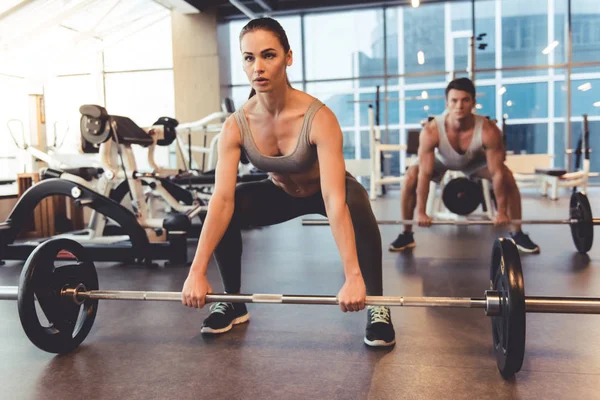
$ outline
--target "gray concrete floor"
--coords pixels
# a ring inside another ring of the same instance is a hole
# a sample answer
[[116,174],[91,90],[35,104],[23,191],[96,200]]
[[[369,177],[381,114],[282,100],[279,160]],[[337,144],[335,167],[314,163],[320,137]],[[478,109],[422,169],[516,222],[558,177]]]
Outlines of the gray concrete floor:
[[[528,314],[526,356],[523,368],[514,380],[504,382],[497,370],[491,344],[491,323],[482,310],[438,309],[394,309],[392,313],[398,343],[393,349],[373,350],[362,344],[366,313],[343,314],[333,306],[249,305],[251,322],[218,337],[202,337],[198,331],[209,310],[193,310],[176,303],[124,302],[101,302],[93,331],[81,347],[70,355],[56,356],[40,351],[29,342],[20,326],[15,301],[1,301],[0,312],[0,399],[55,399],[78,398],[109,399],[202,399],[475,399],[594,399],[600,390],[600,316]],[[488,285],[490,253],[493,240],[504,232],[487,227],[438,227],[416,232],[417,247],[409,254],[384,253],[384,289],[386,295],[423,296],[481,296]],[[328,227],[303,227],[298,219],[276,226],[244,232],[243,291],[249,293],[336,294],[343,282],[342,267]],[[575,253],[568,226],[532,226],[524,228],[542,248],[542,254],[522,256],[527,295],[600,296],[600,248],[597,244],[587,256]],[[180,291],[187,272],[187,267],[151,268],[97,263],[101,287],[105,289]],[[568,195],[554,202],[531,193],[524,195],[525,218],[567,218]],[[372,203],[378,218],[399,218],[399,193],[394,191]],[[10,262],[0,269],[0,285],[17,285],[22,263]],[[384,250],[397,235],[399,227],[381,226]],[[209,278],[215,291],[222,290],[216,266],[210,265]],[[596,189],[589,196],[596,215],[600,215],[600,191]]]

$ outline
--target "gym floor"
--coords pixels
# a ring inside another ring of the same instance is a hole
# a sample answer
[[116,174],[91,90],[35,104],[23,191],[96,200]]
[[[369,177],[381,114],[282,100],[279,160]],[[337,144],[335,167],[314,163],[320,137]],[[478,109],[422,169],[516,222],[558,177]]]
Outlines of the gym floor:
[[[122,399],[204,398],[225,399],[480,399],[538,398],[583,399],[597,398],[600,387],[600,316],[578,315],[529,314],[527,318],[527,340],[524,366],[513,381],[504,381],[498,372],[492,350],[491,322],[480,309],[393,308],[397,345],[390,349],[368,349],[363,343],[366,312],[346,314],[331,306],[283,305],[249,305],[251,321],[217,337],[202,337],[198,330],[209,309],[193,310],[172,302],[133,302],[101,301],[93,330],[82,346],[72,354],[57,357],[34,348],[21,330],[15,301],[0,301],[0,386],[3,399],[63,399],[67,398]],[[384,249],[384,289],[386,295],[480,297],[488,286],[491,248],[494,239],[505,231],[485,227],[437,227],[416,232],[417,247],[409,254],[389,253],[386,248],[399,232],[399,226],[381,226]],[[328,227],[303,227],[299,219],[276,226],[244,232],[243,292],[250,293],[320,294],[336,295],[344,279],[336,247]],[[525,226],[542,250],[541,255],[522,255],[526,295],[600,296],[600,244],[587,255],[576,254],[568,226]],[[102,289],[180,291],[187,273],[187,267],[152,268],[97,263]],[[527,192],[523,198],[525,218],[567,218],[568,195],[555,202]],[[378,218],[399,218],[399,193],[394,191],[372,203]],[[0,269],[0,285],[17,285],[22,263],[10,262]],[[216,265],[210,265],[209,278],[215,291],[222,291]],[[590,200],[595,215],[600,215],[600,190],[591,189]],[[196,245],[190,244],[190,258]]]

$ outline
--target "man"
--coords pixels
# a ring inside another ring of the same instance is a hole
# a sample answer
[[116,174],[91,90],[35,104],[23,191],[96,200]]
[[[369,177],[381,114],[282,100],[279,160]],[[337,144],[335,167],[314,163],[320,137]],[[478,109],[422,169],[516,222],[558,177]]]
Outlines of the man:
[[[426,204],[429,191],[430,180],[439,183],[447,169],[460,171],[471,177],[491,180],[497,202],[497,212],[494,222],[497,226],[509,224],[511,219],[521,219],[521,202],[520,193],[511,171],[504,165],[505,153],[502,134],[495,124],[484,117],[472,113],[475,103],[475,88],[470,79],[460,78],[449,83],[446,89],[446,113],[436,117],[425,125],[419,138],[418,162],[407,170],[401,193],[401,203],[403,218],[412,220],[416,206],[418,226],[430,227],[432,219],[426,214]],[[528,235],[522,232],[520,225],[514,224],[514,231],[510,234],[521,252],[539,253],[539,246],[532,242]],[[411,225],[405,225],[404,230],[390,246],[389,251],[401,251],[415,246]]]

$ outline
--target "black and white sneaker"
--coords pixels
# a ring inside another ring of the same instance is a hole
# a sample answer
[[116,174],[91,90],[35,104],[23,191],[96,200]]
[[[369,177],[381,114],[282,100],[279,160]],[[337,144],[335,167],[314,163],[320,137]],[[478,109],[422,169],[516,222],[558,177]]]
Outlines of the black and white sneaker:
[[540,249],[538,245],[533,242],[529,237],[529,235],[520,231],[518,232],[511,232],[510,235],[519,250],[524,253],[539,253]]
[[249,319],[249,314],[244,303],[237,303],[217,302],[212,305],[210,315],[205,319],[201,328],[201,333],[217,334],[226,332],[232,329],[233,325],[241,324],[247,322]]
[[368,314],[368,319],[364,341],[368,345],[373,347],[392,346],[395,344],[395,332],[392,324],[390,311],[389,307],[383,306],[367,306]]
[[392,242],[389,247],[389,251],[396,252],[400,252],[410,248],[414,248],[416,245],[415,240],[414,242],[413,232],[404,232],[399,234],[395,241]]

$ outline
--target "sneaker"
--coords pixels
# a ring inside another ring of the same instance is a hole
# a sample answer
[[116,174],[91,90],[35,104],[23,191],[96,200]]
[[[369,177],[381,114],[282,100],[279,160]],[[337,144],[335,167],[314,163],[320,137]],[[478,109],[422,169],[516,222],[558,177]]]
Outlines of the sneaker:
[[217,334],[226,332],[232,329],[233,325],[241,324],[249,320],[249,314],[244,303],[237,303],[217,302],[212,305],[210,310],[211,312],[209,316],[205,319],[201,328],[201,333]]
[[517,232],[511,232],[510,235],[519,250],[520,251],[526,253],[539,253],[540,249],[538,245],[533,242],[529,237],[529,235],[521,231]]
[[414,248],[416,245],[415,240],[414,242],[413,232],[404,232],[399,234],[396,240],[389,245],[389,251],[396,252],[400,252],[406,249],[410,248]]
[[395,332],[392,324],[390,311],[389,307],[383,306],[368,306],[368,319],[364,341],[368,345],[373,347],[392,346],[395,344]]

